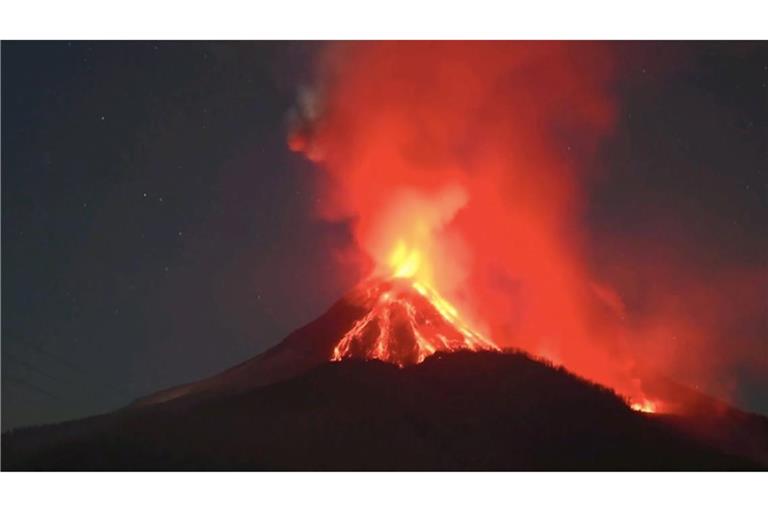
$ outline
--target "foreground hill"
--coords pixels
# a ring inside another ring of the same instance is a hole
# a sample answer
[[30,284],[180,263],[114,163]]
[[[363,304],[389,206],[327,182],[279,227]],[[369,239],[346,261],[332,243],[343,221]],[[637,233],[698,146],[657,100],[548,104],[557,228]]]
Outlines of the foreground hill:
[[751,469],[765,468],[758,461],[725,453],[686,434],[680,419],[633,412],[612,392],[520,354],[458,352],[433,356],[423,363],[401,369],[383,362],[348,361],[324,364],[286,380],[244,390],[219,391],[124,409],[111,414],[50,426],[26,429],[2,435],[2,469],[195,469],[344,470],[418,470]]

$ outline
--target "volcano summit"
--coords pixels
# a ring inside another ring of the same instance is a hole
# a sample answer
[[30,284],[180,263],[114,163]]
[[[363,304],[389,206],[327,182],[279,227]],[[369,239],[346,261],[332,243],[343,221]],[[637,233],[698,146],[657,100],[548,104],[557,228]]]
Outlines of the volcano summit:
[[332,360],[337,361],[351,357],[380,360],[401,366],[420,363],[427,357],[438,352],[454,352],[460,350],[476,351],[481,350],[500,351],[496,345],[472,330],[462,322],[455,308],[431,288],[418,282],[401,278],[392,280],[373,280],[360,287],[358,299],[368,311],[364,317],[357,321],[333,349]]

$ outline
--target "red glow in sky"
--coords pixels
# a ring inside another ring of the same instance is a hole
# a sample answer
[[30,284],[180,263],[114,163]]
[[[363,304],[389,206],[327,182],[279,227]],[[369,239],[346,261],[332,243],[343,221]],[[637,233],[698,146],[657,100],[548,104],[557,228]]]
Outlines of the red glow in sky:
[[[380,272],[399,248],[418,252],[416,278],[438,290],[478,332],[504,347],[517,347],[561,365],[580,375],[613,388],[637,404],[653,403],[657,411],[667,398],[648,394],[648,369],[677,370],[681,360],[660,355],[670,333],[653,321],[640,331],[629,328],[631,313],[615,285],[599,280],[589,265],[584,215],[590,180],[595,176],[590,157],[610,138],[620,106],[612,92],[617,77],[615,53],[598,44],[459,42],[380,42],[331,45],[321,61],[317,87],[303,92],[300,111],[289,141],[291,148],[304,153],[324,171],[317,213],[325,219],[350,221],[357,246],[353,249],[367,256],[367,271]],[[684,339],[695,339],[695,330],[677,317],[666,317],[662,326]],[[657,302],[668,303],[667,294]]]

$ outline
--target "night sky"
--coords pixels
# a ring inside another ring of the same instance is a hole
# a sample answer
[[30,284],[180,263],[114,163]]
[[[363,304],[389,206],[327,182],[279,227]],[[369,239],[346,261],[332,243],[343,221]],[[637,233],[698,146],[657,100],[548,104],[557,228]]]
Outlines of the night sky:
[[[153,391],[213,374],[265,350],[322,312],[357,281],[335,258],[334,248],[350,243],[348,225],[323,223],[311,215],[317,173],[312,164],[286,147],[286,115],[295,101],[297,88],[310,82],[317,43],[193,43],[5,42],[2,47],[2,429],[78,417],[114,409]],[[669,239],[684,239],[699,257],[696,268],[728,264],[764,268],[768,261],[768,47],[764,43],[616,45],[628,55],[618,87],[620,120],[593,165],[610,169],[591,189],[588,221],[594,236],[594,261],[615,256],[617,234],[655,239],[663,247]],[[738,405],[768,414],[768,392],[760,379],[743,377],[737,391]],[[766,334],[753,324],[750,337]],[[768,357],[765,345],[755,357]]]

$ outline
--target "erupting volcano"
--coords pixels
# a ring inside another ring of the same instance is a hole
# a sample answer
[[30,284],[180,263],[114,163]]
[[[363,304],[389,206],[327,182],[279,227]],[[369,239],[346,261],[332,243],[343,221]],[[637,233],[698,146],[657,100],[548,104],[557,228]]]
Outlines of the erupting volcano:
[[597,173],[590,160],[614,127],[617,111],[613,89],[615,69],[611,51],[599,45],[570,46],[558,44],[372,42],[330,45],[321,61],[316,83],[301,90],[291,118],[288,146],[307,157],[317,170],[313,208],[320,219],[347,225],[352,243],[338,249],[345,274],[356,274],[363,282],[353,294],[364,315],[336,341],[328,358],[335,361],[351,358],[380,360],[402,366],[421,362],[436,352],[520,350],[616,390],[636,411],[660,412],[663,397],[652,395],[639,369],[651,359],[636,347],[655,344],[655,337],[631,330],[621,292],[590,262],[589,235],[584,225],[588,198],[587,184]]
[[[737,376],[745,382],[766,382],[766,347],[749,326],[763,321],[768,276],[762,258],[754,271],[751,250],[737,253],[750,267],[721,268],[725,253],[707,250],[707,216],[690,216],[704,229],[678,245],[699,194],[720,169],[693,158],[683,130],[648,129],[696,110],[687,101],[672,115],[651,96],[624,104],[623,94],[646,87],[644,66],[642,87],[626,81],[623,47],[592,42],[335,42],[322,46],[309,83],[297,84],[297,100],[286,113],[287,146],[297,154],[280,154],[292,168],[290,210],[314,217],[304,231],[286,229],[293,216],[269,226],[271,237],[250,239],[250,219],[240,208],[277,192],[258,181],[263,197],[222,188],[233,209],[213,215],[239,241],[249,239],[241,254],[229,250],[223,264],[201,269],[226,267],[228,274],[182,292],[206,300],[176,311],[212,316],[194,336],[166,329],[165,303],[155,319],[163,338],[179,344],[170,354],[186,354],[188,342],[231,356],[221,332],[251,357],[217,374],[152,393],[112,413],[69,423],[3,434],[3,469],[352,469],[399,470],[750,469],[768,467],[768,418],[740,410],[725,402]],[[651,142],[674,139],[674,157],[658,161],[634,148],[634,130],[652,132]],[[734,215],[713,240],[725,246],[753,221]],[[216,238],[189,236],[205,251],[223,252]],[[180,283],[188,267],[185,257],[168,282]],[[226,301],[218,291],[236,281],[238,293]],[[284,237],[297,237],[281,251],[270,250]],[[281,340],[268,339],[282,329],[291,333]],[[268,141],[274,142],[275,124],[267,124]],[[297,303],[281,316],[275,306]],[[644,213],[657,207],[658,224]],[[720,138],[719,122],[705,124]],[[696,169],[689,179],[679,164]],[[207,366],[188,363],[185,373]]]
[[350,357],[381,360],[402,366],[421,362],[427,357],[437,352],[452,352],[460,350],[500,350],[497,346],[464,324],[455,308],[432,289],[418,282],[405,278],[398,278],[393,280],[368,282],[363,285],[361,292],[365,294],[364,304],[370,311],[351,328],[333,349],[332,360],[337,361]]
[[499,347],[472,329],[462,320],[457,309],[431,286],[417,279],[422,265],[421,252],[415,250],[409,251],[401,241],[388,259],[393,273],[390,279],[371,278],[359,286],[352,299],[368,311],[341,339],[333,350],[331,360],[338,361],[350,357],[381,360],[402,366],[420,363],[427,357],[437,352],[472,351],[487,350],[500,351]]

